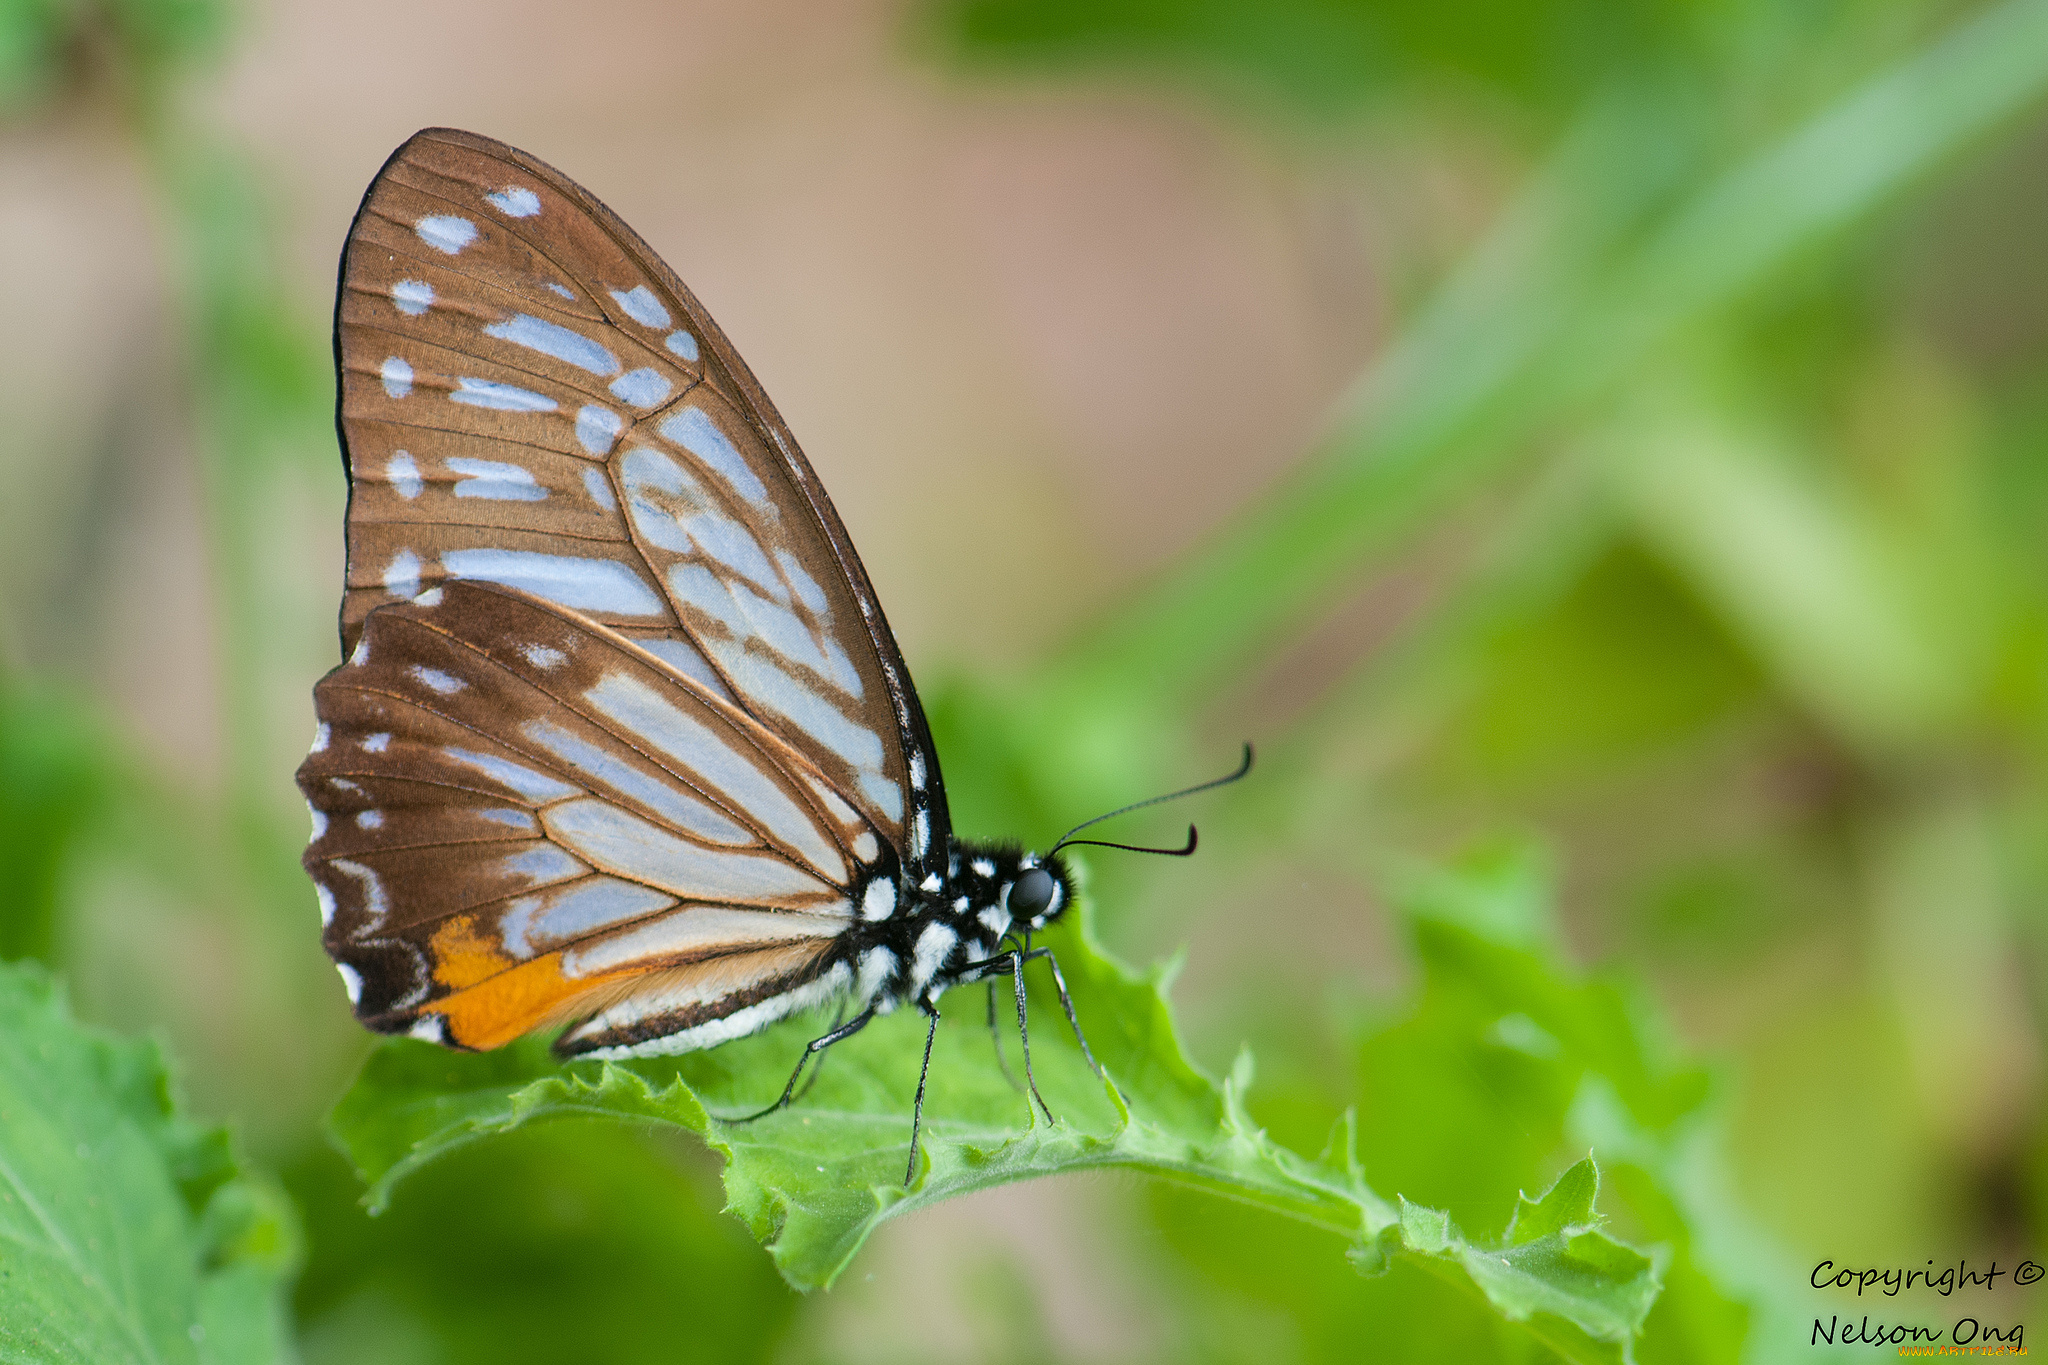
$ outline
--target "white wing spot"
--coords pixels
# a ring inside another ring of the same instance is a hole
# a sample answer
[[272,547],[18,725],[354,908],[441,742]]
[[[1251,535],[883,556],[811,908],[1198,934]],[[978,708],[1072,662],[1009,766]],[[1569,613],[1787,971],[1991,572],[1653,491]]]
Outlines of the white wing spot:
[[356,823],[358,827],[366,830],[380,828],[384,822],[383,812],[373,809],[368,809],[358,813],[356,817]]
[[700,352],[697,340],[689,331],[677,330],[669,335],[665,341],[667,349],[687,362],[695,363],[699,360]]
[[977,858],[972,861],[971,866],[976,873],[985,878],[993,877],[995,872],[994,864],[990,860],[983,858]]
[[550,670],[562,666],[567,660],[567,655],[561,651],[548,646],[536,644],[528,644],[521,647],[521,652],[528,662],[541,669]]
[[549,281],[547,287],[553,292],[565,299],[573,301],[577,297],[573,290],[557,282]]
[[450,695],[464,689],[466,685],[463,681],[442,671],[422,665],[413,665],[409,671],[413,677],[425,686],[442,695]]
[[443,589],[439,585],[424,592],[418,594],[413,600],[416,605],[428,607],[438,607],[443,599]]
[[617,506],[610,484],[604,472],[595,468],[586,468],[583,472],[583,480],[586,490],[593,501],[607,512],[615,511]]
[[362,741],[361,747],[364,751],[372,753],[382,753],[386,751],[392,737],[390,733],[380,732],[369,736]]
[[409,316],[419,316],[429,309],[434,301],[435,293],[430,283],[418,280],[407,279],[394,283],[390,292],[395,306],[400,313]]
[[671,319],[667,310],[648,288],[642,285],[627,291],[610,291],[611,296],[632,319],[649,328],[664,328],[669,326]]
[[507,501],[539,501],[547,498],[548,490],[539,486],[530,471],[521,465],[461,457],[446,460],[448,470],[463,477],[454,488],[455,497]]
[[338,908],[332,891],[324,885],[316,882],[315,887],[323,929],[331,923]]
[[478,234],[476,224],[465,218],[453,215],[435,215],[422,218],[416,223],[416,232],[422,241],[446,254],[456,255],[475,240]]
[[309,752],[314,753],[324,752],[328,747],[331,736],[331,726],[323,721],[316,726],[316,733]]
[[486,201],[510,218],[521,219],[533,216],[540,212],[541,204],[537,194],[529,188],[512,186],[486,196]]
[[402,599],[411,599],[420,592],[420,560],[410,549],[399,551],[392,559],[384,571],[382,582],[386,591]]
[[324,812],[313,806],[308,802],[308,808],[311,819],[311,830],[308,843],[316,843],[326,834],[328,827],[328,818]]
[[409,452],[398,449],[387,463],[385,469],[386,478],[401,497],[408,500],[415,499],[422,490],[423,484],[418,467]]
[[343,982],[349,1003],[353,1006],[359,1003],[362,987],[362,980],[359,973],[346,963],[337,963],[337,970]]
[[412,368],[404,359],[396,356],[388,356],[380,367],[380,379],[389,398],[400,399],[407,397],[411,391],[414,375]]
[[618,414],[600,405],[590,404],[579,408],[576,421],[576,435],[579,442],[588,453],[601,457],[607,455],[624,427],[624,421]]
[[617,398],[641,408],[653,408],[667,398],[673,387],[669,380],[658,371],[651,368],[645,367],[628,372],[609,385],[609,391]]
[[558,405],[555,400],[521,387],[470,377],[458,378],[458,388],[449,395],[453,401],[479,407],[498,410],[544,412],[555,411]]
[[447,1041],[445,1025],[445,1017],[439,1014],[427,1013],[416,1018],[407,1031],[408,1036],[415,1039],[439,1045],[446,1045]]

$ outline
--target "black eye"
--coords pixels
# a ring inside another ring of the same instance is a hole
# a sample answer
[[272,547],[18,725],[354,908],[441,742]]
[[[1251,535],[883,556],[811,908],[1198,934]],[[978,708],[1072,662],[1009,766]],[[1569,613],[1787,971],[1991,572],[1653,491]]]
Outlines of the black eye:
[[1012,884],[1007,897],[1007,907],[1012,918],[1016,920],[1030,920],[1043,913],[1052,901],[1057,885],[1054,878],[1042,868],[1035,868],[1025,872]]

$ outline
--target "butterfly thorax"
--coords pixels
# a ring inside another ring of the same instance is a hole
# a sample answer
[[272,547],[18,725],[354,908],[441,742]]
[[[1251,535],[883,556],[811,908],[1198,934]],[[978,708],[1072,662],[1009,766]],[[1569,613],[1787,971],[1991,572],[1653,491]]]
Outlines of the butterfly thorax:
[[[1000,954],[1057,918],[1072,901],[1072,878],[1057,855],[1048,859],[1011,845],[956,840],[943,877],[933,872],[917,885],[899,883],[897,899],[884,913],[863,921],[845,936],[845,957],[855,965],[855,995],[883,1012],[920,999],[934,999],[950,986],[980,975],[976,965]],[[870,897],[870,905],[885,898]]]

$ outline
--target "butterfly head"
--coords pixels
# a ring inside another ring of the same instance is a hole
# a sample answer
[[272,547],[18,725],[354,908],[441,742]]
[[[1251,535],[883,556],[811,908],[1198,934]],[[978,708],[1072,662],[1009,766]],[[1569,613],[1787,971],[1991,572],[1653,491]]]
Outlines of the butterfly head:
[[1074,898],[1071,877],[1061,860],[1054,855],[1043,860],[1027,858],[1017,874],[1004,889],[1004,906],[1014,927],[1035,933],[1060,915]]

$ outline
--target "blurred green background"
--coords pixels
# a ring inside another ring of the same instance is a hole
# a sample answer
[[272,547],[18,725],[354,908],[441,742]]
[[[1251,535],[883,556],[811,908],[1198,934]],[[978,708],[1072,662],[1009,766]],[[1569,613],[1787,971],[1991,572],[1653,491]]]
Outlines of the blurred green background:
[[[475,1148],[418,1178],[374,1221],[319,1123],[368,1047],[319,948],[292,772],[311,732],[310,683],[334,662],[343,503],[325,325],[334,262],[355,201],[387,152],[420,125],[466,126],[534,151],[609,201],[693,284],[768,386],[840,505],[927,693],[963,832],[1044,840],[1078,817],[1226,766],[1243,736],[1262,746],[1256,777],[1203,809],[1200,858],[1092,862],[1101,936],[1135,961],[1185,950],[1174,997],[1196,1056],[1219,1073],[1246,1040],[1260,1059],[1253,1114],[1309,1156],[1354,1104],[1368,1180],[1488,1231],[1584,1152],[1573,1059],[1515,1042],[1393,905],[1422,865],[1539,848],[1564,946],[1661,1046],[1709,1065],[1685,1170],[1637,1189],[1623,1236],[1696,1250],[1638,1347],[1645,1361],[1807,1356],[1808,1267],[2038,1256],[2048,1174],[2039,1019],[2048,983],[2048,5],[1848,0],[1402,4],[1392,0],[972,0],[578,5],[7,0],[0,8],[0,955],[49,962],[92,1021],[168,1037],[199,1113],[231,1120],[299,1203],[309,1247],[293,1305],[307,1362],[1546,1359],[1544,1349],[1412,1267],[1360,1279],[1328,1236],[1194,1195],[1103,1176],[1008,1187],[886,1226],[836,1290],[800,1300],[728,1217],[701,1148],[627,1128],[554,1126]],[[2039,1302],[2009,1291],[1985,1312],[2011,1321]]]

